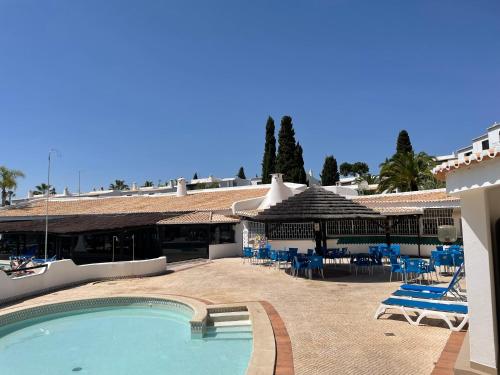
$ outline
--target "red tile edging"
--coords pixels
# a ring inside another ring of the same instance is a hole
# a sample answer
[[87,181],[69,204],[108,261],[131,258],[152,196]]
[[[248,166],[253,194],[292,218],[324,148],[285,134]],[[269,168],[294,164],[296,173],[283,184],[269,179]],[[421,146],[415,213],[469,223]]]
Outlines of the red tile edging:
[[459,332],[452,332],[438,360],[435,365],[434,369],[431,375],[454,375],[454,366],[465,337],[466,333],[464,330]]
[[294,375],[293,355],[290,337],[289,336],[284,323],[280,315],[270,303],[266,301],[259,301],[266,311],[271,322],[274,333],[276,346],[276,358],[274,375]]

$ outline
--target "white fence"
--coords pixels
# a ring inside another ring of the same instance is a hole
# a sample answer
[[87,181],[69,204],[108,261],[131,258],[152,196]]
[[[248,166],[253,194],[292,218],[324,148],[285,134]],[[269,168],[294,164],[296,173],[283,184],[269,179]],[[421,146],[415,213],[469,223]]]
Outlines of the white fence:
[[81,265],[77,266],[72,260],[63,260],[50,263],[42,272],[18,277],[10,277],[5,272],[0,272],[0,303],[9,301],[51,290],[80,283],[96,280],[113,278],[143,276],[159,274],[166,270],[166,257],[160,257],[158,258],[145,260]]

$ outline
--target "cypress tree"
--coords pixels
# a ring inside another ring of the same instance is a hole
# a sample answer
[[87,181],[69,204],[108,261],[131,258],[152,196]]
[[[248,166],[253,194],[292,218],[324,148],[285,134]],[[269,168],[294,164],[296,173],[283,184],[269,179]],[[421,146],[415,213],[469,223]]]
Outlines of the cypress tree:
[[284,181],[289,182],[298,182],[293,180],[298,177],[296,172],[297,170],[297,156],[296,152],[297,146],[295,139],[295,133],[293,128],[292,119],[290,116],[282,116],[278,139],[278,150],[276,160],[276,171],[283,174]]
[[320,174],[321,182],[322,186],[328,186],[335,185],[335,183],[339,181],[339,174],[338,169],[337,162],[333,155],[331,155],[326,157],[324,163],[322,173]]
[[239,169],[237,176],[238,177],[242,179],[246,179],[246,178],[243,166],[242,165]]
[[271,174],[276,173],[276,145],[275,130],[275,126],[273,118],[269,115],[266,125],[266,130],[265,147],[263,159],[262,164],[262,183],[265,184],[271,183]]
[[403,153],[409,153],[413,152],[413,148],[410,139],[408,132],[405,130],[401,130],[398,136],[397,141],[397,152],[398,154]]
[[297,143],[295,148],[294,155],[294,163],[295,165],[292,174],[292,182],[303,184],[307,184],[307,177],[304,166],[303,154],[303,150],[300,144],[301,143]]
[[196,171],[193,176],[193,179],[198,179],[198,176]]

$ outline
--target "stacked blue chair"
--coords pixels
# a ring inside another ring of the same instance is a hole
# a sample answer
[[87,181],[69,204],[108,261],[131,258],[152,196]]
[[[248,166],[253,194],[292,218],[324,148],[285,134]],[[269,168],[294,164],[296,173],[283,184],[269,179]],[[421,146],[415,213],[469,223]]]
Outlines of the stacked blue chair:
[[251,263],[252,262],[253,256],[253,249],[250,247],[244,247],[243,250],[243,260],[244,264],[248,259]]
[[310,256],[314,255],[315,252],[314,249],[308,249],[307,251],[307,255]]

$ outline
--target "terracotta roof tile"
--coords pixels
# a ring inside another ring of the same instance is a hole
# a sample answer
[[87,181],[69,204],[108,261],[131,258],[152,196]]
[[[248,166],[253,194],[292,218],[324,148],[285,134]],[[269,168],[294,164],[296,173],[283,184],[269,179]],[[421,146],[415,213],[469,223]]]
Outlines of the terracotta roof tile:
[[[120,214],[133,213],[152,213],[156,212],[163,213],[184,213],[192,211],[208,211],[229,210],[234,202],[264,196],[267,192],[268,188],[240,188],[208,192],[191,192],[186,196],[178,198],[175,194],[163,195],[152,195],[123,197],[79,198],[51,199],[49,203],[49,215],[53,216],[66,215]],[[22,217],[41,216],[45,215],[45,200],[41,198],[18,206],[7,207],[0,209],[0,217]]]
[[352,197],[353,200],[368,206],[370,207],[375,206],[369,203],[420,203],[431,202],[454,201],[460,201],[459,198],[447,194],[445,189],[436,189],[434,190],[429,190],[413,192],[388,194],[381,194],[364,196]]
[[486,161],[500,157],[500,147],[490,148],[491,149],[480,152],[473,153],[469,156],[466,156],[462,159],[455,159],[441,164],[435,167],[433,171],[437,178],[444,180],[447,173],[452,171],[472,165],[486,162]]
[[216,214],[211,211],[199,211],[165,219],[158,221],[157,224],[163,225],[186,224],[202,224],[225,223],[238,223],[239,219],[229,216],[218,214]]

